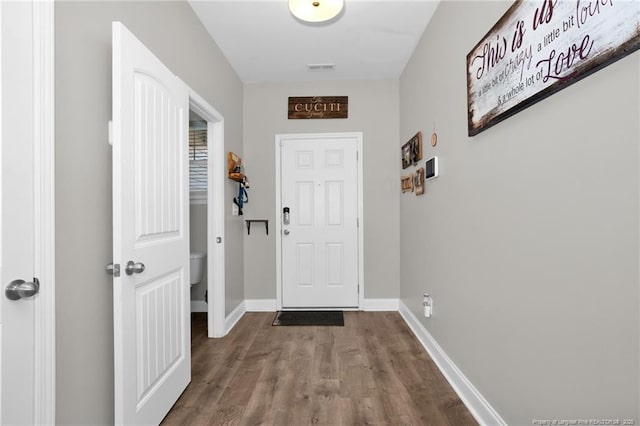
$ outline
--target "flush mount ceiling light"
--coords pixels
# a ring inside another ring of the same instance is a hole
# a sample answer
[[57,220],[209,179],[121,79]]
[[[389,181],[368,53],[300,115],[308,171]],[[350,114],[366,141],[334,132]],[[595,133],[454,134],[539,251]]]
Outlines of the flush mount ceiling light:
[[344,4],[344,0],[289,0],[289,8],[291,13],[296,17],[301,20],[314,23],[327,21],[337,16],[343,8]]

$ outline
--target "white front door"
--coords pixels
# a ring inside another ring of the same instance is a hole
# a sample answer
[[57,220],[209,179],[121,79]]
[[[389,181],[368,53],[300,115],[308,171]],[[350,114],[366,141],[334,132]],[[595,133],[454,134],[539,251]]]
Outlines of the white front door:
[[[359,273],[358,214],[358,136],[352,134],[338,135],[323,135],[282,138],[280,144],[281,166],[281,214],[282,308],[338,308],[359,307],[358,282]],[[289,217],[285,218],[286,210]]]
[[113,23],[113,150],[114,264],[120,266],[119,276],[114,276],[115,414],[116,424],[158,424],[170,409],[190,380],[190,356],[188,168],[187,150],[189,95],[187,87],[120,23]]
[[1,210],[0,233],[0,270],[1,284],[0,307],[1,365],[0,380],[1,386],[0,425],[34,424],[34,354],[35,300],[39,295],[10,301],[5,292],[7,284],[20,280],[25,282],[22,286],[33,287],[34,267],[34,191],[33,78],[31,35],[32,5],[28,2],[0,2],[1,47],[0,74],[1,78],[0,89],[1,108],[0,121],[0,178],[1,182],[0,199]]

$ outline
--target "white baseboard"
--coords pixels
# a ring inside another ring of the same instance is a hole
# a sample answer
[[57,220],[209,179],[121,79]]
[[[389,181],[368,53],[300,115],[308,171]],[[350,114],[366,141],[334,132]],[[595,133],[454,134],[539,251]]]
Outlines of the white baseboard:
[[228,334],[242,317],[246,311],[245,306],[246,302],[242,301],[225,319],[225,335]]
[[[364,311],[398,311],[399,307],[399,299],[364,299]],[[276,312],[277,308],[276,299],[247,299],[245,302],[246,312]]]
[[208,307],[207,303],[203,300],[191,300],[191,312],[208,312]]
[[395,312],[399,310],[399,299],[364,299],[364,311],[393,311]]
[[276,312],[277,308],[276,299],[249,299],[244,302],[245,304],[246,312]]
[[429,354],[449,383],[477,421],[482,425],[506,425],[506,423],[488,402],[458,368],[439,345],[409,308],[401,301],[399,301],[399,311],[401,315],[414,334]]

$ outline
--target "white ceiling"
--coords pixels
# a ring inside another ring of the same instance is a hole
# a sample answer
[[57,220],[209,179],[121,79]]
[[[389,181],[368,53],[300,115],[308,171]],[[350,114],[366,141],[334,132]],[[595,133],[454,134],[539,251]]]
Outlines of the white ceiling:
[[[288,10],[288,0],[188,0],[193,9],[241,79],[244,83],[364,79],[397,79],[402,72],[438,4],[438,0],[372,0],[345,0],[344,10],[336,19],[324,24],[306,24],[293,17]],[[308,71],[307,64],[335,64],[335,71]]]

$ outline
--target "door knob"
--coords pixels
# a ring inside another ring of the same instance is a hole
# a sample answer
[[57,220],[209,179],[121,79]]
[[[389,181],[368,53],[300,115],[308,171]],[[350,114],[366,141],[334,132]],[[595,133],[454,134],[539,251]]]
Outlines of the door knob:
[[8,299],[13,300],[18,300],[22,298],[26,298],[31,297],[38,293],[40,285],[38,279],[34,278],[33,282],[25,282],[24,280],[18,279],[13,281],[6,287],[5,294]]
[[126,265],[125,271],[127,275],[131,275],[135,273],[141,273],[145,270],[145,266],[144,264],[140,262],[136,263],[132,261],[128,261]]
[[291,232],[287,229],[286,229],[283,231],[284,235],[289,235],[290,233]]

